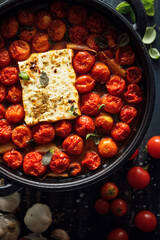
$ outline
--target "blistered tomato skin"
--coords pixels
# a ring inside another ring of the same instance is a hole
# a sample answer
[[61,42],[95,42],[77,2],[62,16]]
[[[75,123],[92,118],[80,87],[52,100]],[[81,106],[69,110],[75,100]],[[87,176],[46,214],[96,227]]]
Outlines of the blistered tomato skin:
[[82,171],[80,163],[76,162],[72,162],[69,167],[69,175],[72,176],[76,176],[81,173],[81,169]]
[[126,139],[129,135],[131,130],[130,129],[129,125],[127,123],[119,122],[117,123],[116,123],[111,132],[111,136],[112,136],[114,140],[118,141],[122,141]]
[[142,210],[144,211],[141,211],[136,215],[135,220],[135,224],[137,228],[144,232],[151,232],[156,229],[157,223],[157,219],[155,215],[151,212],[147,210]]
[[112,116],[106,113],[101,113],[96,117],[95,122],[96,130],[97,128],[99,132],[102,133],[108,133],[112,130],[114,123],[114,121],[112,117],[110,117]]
[[82,51],[78,52],[75,56],[73,60],[73,67],[76,72],[76,73],[80,74],[84,74],[90,71],[90,70],[93,66],[95,62],[95,57],[90,53],[86,51]]
[[84,143],[82,138],[77,135],[70,135],[72,136],[68,136],[67,139],[66,137],[62,144],[63,149],[68,153],[70,154],[77,155],[81,154],[83,150]]
[[30,141],[32,137],[32,133],[30,128],[28,126],[22,125],[21,125],[17,126],[17,127],[13,129],[12,134],[12,139],[13,143],[15,143],[18,147],[22,148],[27,147],[28,143],[28,141]]
[[65,153],[61,151],[55,151],[52,157],[51,161],[49,165],[50,168],[53,173],[61,173],[67,170],[68,170],[70,162],[70,157]]
[[33,127],[32,132],[33,138],[37,144],[45,144],[50,142],[54,139],[55,135],[55,131],[53,125],[50,123],[41,123],[37,124],[37,125]]
[[133,66],[134,67],[127,68],[126,71],[126,79],[128,82],[128,83],[132,84],[136,84],[141,81],[142,77],[142,72],[140,68]]
[[3,119],[5,116],[5,111],[6,111],[4,106],[1,104],[0,105],[0,119]]
[[3,102],[5,100],[6,96],[6,87],[4,85],[0,84],[0,102]]
[[44,33],[38,33],[33,37],[32,42],[32,46],[36,53],[37,52],[43,52],[48,51],[50,47],[49,42],[48,43],[49,38],[48,34]]
[[106,105],[105,106],[103,106],[103,108],[106,112],[114,114],[119,113],[123,105],[122,99],[120,97],[109,95],[111,94],[107,94],[103,96],[102,99],[102,104]]
[[106,84],[106,86],[105,84],[107,90],[110,95],[118,96],[122,94],[124,92],[126,85],[125,80],[122,78],[118,76],[114,75],[115,76],[111,76],[109,80]]
[[19,79],[18,73],[18,69],[15,67],[6,67],[4,68],[3,68],[1,73],[0,75],[0,79],[1,83],[7,86],[9,86],[16,83]]
[[135,55],[131,46],[127,45],[123,47],[119,47],[116,52],[116,58],[117,62],[121,65],[132,65],[134,63],[135,59]]
[[96,42],[95,39],[97,37],[99,37],[99,35],[95,33],[94,33],[90,35],[89,35],[86,42],[89,48],[94,49],[97,53],[99,51],[99,47]]
[[54,41],[61,41],[63,38],[65,34],[67,29],[65,24],[62,20],[56,19],[54,20],[53,20],[47,30],[48,32],[49,37]]
[[11,133],[12,129],[11,125],[4,119],[0,120],[0,144],[4,144],[10,141],[11,137]]
[[92,78],[96,80],[96,82],[98,82],[102,84],[107,82],[109,79],[110,75],[110,71],[108,67],[103,63],[96,63],[93,67],[91,71],[91,74]]
[[116,155],[118,151],[118,147],[117,145],[112,138],[106,137],[108,138],[104,138],[100,140],[98,147],[98,151],[100,155],[101,156],[105,158],[109,158],[114,156]]
[[42,163],[42,155],[37,152],[30,152],[26,154],[24,158],[23,165],[23,170],[26,175],[29,175],[38,177],[42,175],[47,170],[47,166],[44,166]]
[[110,206],[109,202],[104,199],[100,198],[101,199],[97,199],[94,205],[95,211],[100,214],[103,215],[107,214],[109,210]]
[[82,75],[78,77],[77,78],[75,84],[75,86],[79,93],[83,93],[82,94],[92,91],[95,85],[95,80],[89,75]]
[[36,16],[36,27],[41,30],[44,30],[48,28],[52,20],[52,16],[46,11],[40,11]]
[[70,122],[67,120],[63,120],[56,122],[55,126],[55,130],[56,134],[57,135],[63,138],[64,138],[70,135],[72,129],[72,125],[71,122]]
[[150,181],[150,176],[148,172],[141,167],[135,166],[137,167],[133,167],[128,171],[127,178],[128,183],[132,188],[137,189],[143,189],[148,186],[148,185]]
[[36,34],[37,30],[36,29],[34,26],[31,26],[31,30],[22,30],[22,31],[19,35],[20,40],[21,40],[25,41],[29,43]]
[[23,107],[19,104],[17,104],[9,106],[6,110],[5,117],[9,123],[17,123],[23,120],[24,116],[25,116]]
[[18,19],[21,24],[26,26],[27,25],[32,25],[34,23],[35,19],[35,15],[28,9],[23,9],[19,11],[18,14]]
[[74,128],[77,134],[82,137],[86,136],[89,133],[93,133],[95,129],[95,125],[93,119],[88,116],[82,116],[78,117],[75,121]]
[[22,40],[15,40],[9,47],[9,51],[10,53],[12,58],[18,61],[22,61],[27,59],[29,57],[30,51],[30,45],[26,42]]
[[82,26],[78,25],[74,25],[76,26],[72,26],[69,30],[69,37],[71,41],[71,42],[79,44],[81,44],[85,42],[88,36],[88,32],[86,28]]
[[106,25],[105,18],[97,13],[91,13],[90,16],[87,17],[86,24],[87,29],[92,33],[101,33],[104,29]]
[[13,169],[16,169],[21,166],[23,161],[23,157],[21,153],[15,150],[11,150],[13,151],[6,152],[3,156],[3,160],[7,163],[7,165]]
[[6,49],[1,49],[0,52],[0,67],[4,67],[8,66],[11,62],[11,58],[8,50]]
[[101,164],[101,160],[97,153],[93,152],[94,151],[91,151],[87,152],[84,158],[81,163],[83,165],[81,166],[86,166],[89,170],[93,170],[97,169],[100,165]]
[[133,107],[129,105],[124,105],[121,110],[120,113],[120,117],[122,121],[128,124],[131,124],[136,117],[137,116],[137,112],[136,108]]
[[1,35],[0,36],[0,49],[4,48],[5,45],[5,41]]
[[105,183],[104,183],[100,190],[100,193],[102,198],[107,200],[111,200],[117,197],[117,196],[119,192],[119,190],[116,184],[112,182],[107,182]]
[[14,104],[16,104],[20,102],[21,102],[22,98],[22,90],[19,88],[21,87],[11,86],[8,91],[6,98],[8,101]]
[[66,1],[53,1],[53,3],[52,3],[50,8],[52,13],[56,16],[54,17],[60,18],[58,19],[65,18],[67,14],[67,12],[68,7]]
[[99,112],[99,108],[101,104],[101,99],[99,95],[97,93],[91,92],[92,93],[87,93],[82,96],[81,107],[81,109],[82,113],[87,115],[92,116],[97,115]]
[[143,98],[142,97],[142,91],[140,87],[136,84],[132,84],[128,85],[127,91],[128,92],[124,93],[123,97],[124,95],[124,100],[128,103],[133,103],[137,104],[141,102],[142,102]]
[[1,29],[1,33],[3,37],[9,39],[15,37],[16,34],[18,30],[19,26],[18,22],[15,17],[10,17],[6,19],[2,22],[0,29]]
[[71,24],[76,25],[78,25],[84,23],[86,19],[87,15],[87,9],[86,11],[85,7],[78,5],[77,5],[70,7],[70,8],[68,12],[68,20]]

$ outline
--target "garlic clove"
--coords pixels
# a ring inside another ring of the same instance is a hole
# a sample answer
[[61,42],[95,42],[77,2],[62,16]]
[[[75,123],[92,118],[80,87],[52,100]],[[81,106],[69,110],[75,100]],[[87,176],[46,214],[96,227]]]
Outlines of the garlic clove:
[[0,197],[0,210],[6,212],[12,212],[19,206],[20,202],[20,194],[17,192],[11,195]]
[[54,229],[56,230],[52,231],[51,235],[50,235],[52,239],[57,240],[70,240],[70,238],[68,234],[65,230],[61,229]]

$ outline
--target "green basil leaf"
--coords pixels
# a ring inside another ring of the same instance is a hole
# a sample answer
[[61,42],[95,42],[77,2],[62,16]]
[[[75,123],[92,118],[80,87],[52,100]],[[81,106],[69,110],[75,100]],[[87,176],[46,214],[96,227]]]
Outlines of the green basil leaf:
[[49,150],[43,155],[42,159],[42,163],[45,167],[45,165],[49,165],[51,161],[54,151],[52,148],[51,150]]
[[100,108],[107,106],[105,104],[101,104],[99,108],[100,111],[102,109]]
[[97,145],[98,145],[100,141],[100,136],[98,134],[92,133],[90,133],[86,135],[86,140],[89,139],[93,140],[96,146]]
[[127,45],[129,43],[130,39],[128,35],[129,34],[124,33],[119,36],[117,41],[118,47],[123,47]]
[[134,11],[131,9],[130,14],[131,19],[133,23],[136,23],[136,19]]
[[146,11],[146,14],[149,16],[154,16],[155,12],[154,5],[154,1],[156,0],[142,0],[142,2]]
[[40,75],[40,79],[39,79],[42,86],[42,87],[46,87],[48,85],[49,81],[49,79],[46,72],[42,71]]
[[77,115],[76,110],[74,104],[73,104],[70,109],[71,110],[69,110],[71,115],[78,116],[78,113]]
[[156,33],[155,28],[154,30],[155,25],[152,27],[147,27],[143,38],[142,40],[144,44],[149,44],[153,43],[156,37]]
[[125,1],[123,2],[118,5],[117,4],[116,10],[122,14],[126,14],[130,12],[131,11],[131,7],[130,4],[129,4]]
[[95,37],[94,39],[96,43],[99,47],[103,49],[104,48],[108,47],[108,40],[105,38],[101,36],[99,37]]
[[159,59],[160,57],[160,52],[155,48],[150,47],[149,52],[150,57],[154,59]]
[[28,73],[24,72],[25,71],[20,71],[19,74],[19,78],[23,80],[29,80],[30,79]]

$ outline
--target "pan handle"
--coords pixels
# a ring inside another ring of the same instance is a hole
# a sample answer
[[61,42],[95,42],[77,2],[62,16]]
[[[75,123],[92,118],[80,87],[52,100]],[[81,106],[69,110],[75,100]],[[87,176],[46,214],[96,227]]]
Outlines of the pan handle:
[[5,180],[5,181],[4,185],[0,185],[0,196],[5,196],[10,195],[16,192],[21,190],[23,188],[19,186],[12,183],[10,183]]

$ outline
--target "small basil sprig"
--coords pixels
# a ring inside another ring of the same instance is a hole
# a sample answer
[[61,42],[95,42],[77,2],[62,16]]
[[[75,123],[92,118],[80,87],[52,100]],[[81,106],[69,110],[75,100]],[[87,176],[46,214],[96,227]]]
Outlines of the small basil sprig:
[[90,139],[94,141],[95,145],[98,145],[100,141],[100,136],[98,134],[94,133],[90,133],[86,135],[86,140],[89,139]]
[[118,47],[124,47],[125,46],[129,43],[130,39],[128,34],[126,33],[121,34],[118,38],[117,43]]
[[19,74],[18,74],[20,79],[25,80],[29,80],[30,79],[28,73],[27,73],[24,71],[20,71]]
[[78,115],[75,110],[76,110],[74,104],[73,104],[70,109],[69,111],[71,115],[78,116]]
[[45,167],[45,165],[49,165],[51,161],[54,151],[55,150],[51,149],[49,150],[43,155],[42,159],[42,163]]
[[143,38],[142,40],[144,44],[149,44],[153,43],[156,38],[156,34],[157,36],[155,29],[154,30],[155,26],[155,25],[151,27],[147,27]]
[[49,81],[49,79],[46,72],[42,71],[40,75],[40,79],[39,79],[42,86],[42,87],[46,87],[48,85]]
[[105,104],[101,104],[99,108],[99,112],[101,109],[101,108],[107,106]]
[[103,49],[104,48],[108,47],[108,41],[105,37],[99,36],[100,37],[95,37],[94,39],[96,43],[99,47]]
[[160,51],[159,53],[158,49],[154,48],[153,49],[151,45],[150,47],[149,52],[150,57],[153,59],[159,59],[160,57]]

